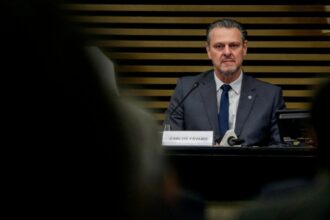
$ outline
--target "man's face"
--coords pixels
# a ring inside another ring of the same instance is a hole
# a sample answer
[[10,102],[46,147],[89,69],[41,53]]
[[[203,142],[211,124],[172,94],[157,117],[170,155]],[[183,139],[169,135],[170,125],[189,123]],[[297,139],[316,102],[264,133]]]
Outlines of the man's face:
[[240,31],[236,28],[227,28],[217,27],[212,29],[209,35],[209,43],[206,47],[208,56],[212,61],[216,72],[220,73],[220,75],[226,76],[230,76],[239,75],[241,71],[241,67],[243,62],[243,59],[247,52],[247,41],[242,42],[242,37]]

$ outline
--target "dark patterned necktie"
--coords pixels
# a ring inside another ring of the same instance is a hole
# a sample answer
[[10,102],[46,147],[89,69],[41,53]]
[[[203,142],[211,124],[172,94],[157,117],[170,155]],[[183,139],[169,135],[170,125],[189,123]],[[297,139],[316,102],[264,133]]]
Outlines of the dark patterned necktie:
[[231,88],[231,86],[225,84],[221,86],[221,88],[223,91],[221,95],[220,104],[220,108],[218,116],[219,126],[220,135],[223,136],[229,128],[229,101],[228,92]]

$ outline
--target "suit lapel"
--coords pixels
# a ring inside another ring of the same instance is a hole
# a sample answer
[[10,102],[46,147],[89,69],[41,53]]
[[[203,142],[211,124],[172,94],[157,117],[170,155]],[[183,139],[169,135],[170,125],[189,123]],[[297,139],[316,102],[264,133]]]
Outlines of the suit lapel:
[[236,135],[239,136],[246,121],[250,114],[253,105],[257,96],[255,87],[250,79],[251,79],[249,76],[243,75],[242,88],[238,107],[237,112],[235,130]]
[[216,87],[213,71],[209,71],[200,79],[201,85],[199,90],[203,101],[205,110],[212,130],[217,134],[219,133],[218,124],[217,114],[218,114],[217,104]]

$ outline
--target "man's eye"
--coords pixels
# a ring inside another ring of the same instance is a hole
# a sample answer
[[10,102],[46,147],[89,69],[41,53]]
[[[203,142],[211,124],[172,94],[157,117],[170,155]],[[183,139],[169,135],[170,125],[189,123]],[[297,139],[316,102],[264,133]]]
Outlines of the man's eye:
[[237,44],[231,44],[229,45],[231,49],[232,47],[234,49],[239,47],[241,45]]
[[224,45],[215,45],[215,48],[219,49],[223,49],[224,47]]

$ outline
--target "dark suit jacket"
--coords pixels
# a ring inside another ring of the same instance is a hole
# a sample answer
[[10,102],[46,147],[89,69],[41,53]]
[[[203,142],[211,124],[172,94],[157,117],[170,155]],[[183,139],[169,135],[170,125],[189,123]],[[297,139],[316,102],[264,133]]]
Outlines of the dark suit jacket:
[[[276,110],[285,108],[282,92],[280,87],[258,80],[250,76],[243,74],[241,93],[237,113],[235,132],[237,136],[245,141],[243,145],[250,146],[258,145],[259,146],[265,146],[280,143],[280,137],[276,117]],[[219,132],[217,115],[218,115],[216,90],[216,86],[214,78],[213,70],[202,73],[196,76],[183,77],[178,80],[176,88],[170,102],[165,121],[171,125],[171,130],[214,130],[215,138],[219,138]],[[179,104],[191,89],[196,81],[200,83],[198,85],[181,104]],[[176,106],[178,106],[176,110],[173,111]]]

